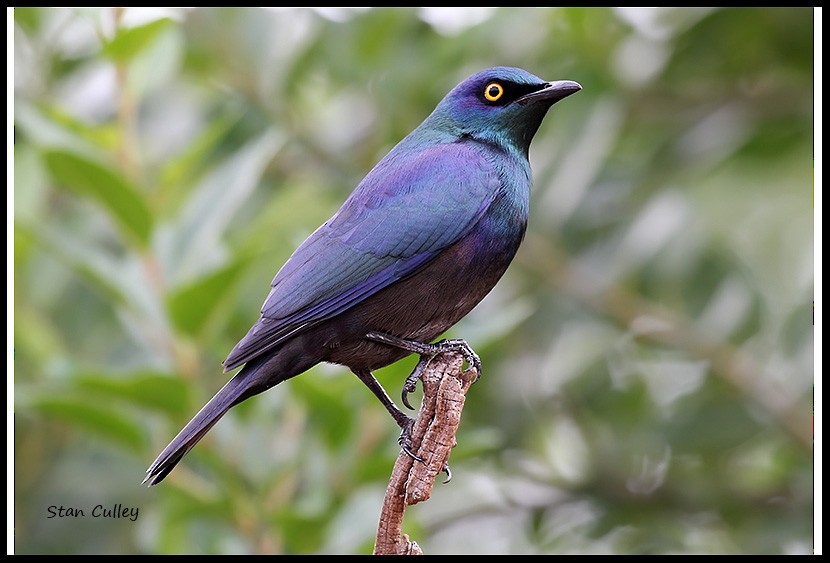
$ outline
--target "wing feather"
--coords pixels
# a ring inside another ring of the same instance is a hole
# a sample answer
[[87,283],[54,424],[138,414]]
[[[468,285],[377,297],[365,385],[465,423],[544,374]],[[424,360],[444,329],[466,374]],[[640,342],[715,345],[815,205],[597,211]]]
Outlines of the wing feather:
[[479,220],[500,189],[499,174],[479,152],[465,144],[455,143],[435,146],[415,152],[393,151],[371,171],[333,217],[309,236],[275,276],[270,293],[263,305],[260,319],[232,351],[224,363],[226,371],[238,367],[295,334],[344,311],[391,284],[415,273],[445,249],[461,239]]

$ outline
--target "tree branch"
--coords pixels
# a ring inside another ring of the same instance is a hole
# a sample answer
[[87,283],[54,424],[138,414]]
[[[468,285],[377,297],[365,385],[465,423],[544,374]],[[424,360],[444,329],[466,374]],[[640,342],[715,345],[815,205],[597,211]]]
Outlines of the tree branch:
[[427,500],[430,496],[437,475],[442,472],[456,443],[455,437],[460,421],[466,393],[478,375],[474,367],[462,372],[463,358],[459,353],[444,353],[435,357],[422,372],[422,381],[424,392],[419,412],[411,432],[411,450],[424,461],[416,461],[403,451],[399,455],[392,472],[380,516],[374,551],[375,555],[413,555],[422,554],[421,548],[402,531],[403,518],[406,507]]

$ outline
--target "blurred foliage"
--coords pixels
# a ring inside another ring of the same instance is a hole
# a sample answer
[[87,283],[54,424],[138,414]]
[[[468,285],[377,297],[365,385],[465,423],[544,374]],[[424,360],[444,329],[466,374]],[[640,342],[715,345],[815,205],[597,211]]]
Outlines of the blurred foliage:
[[[19,553],[369,553],[372,547],[380,503],[397,450],[397,429],[371,394],[344,368],[323,365],[232,410],[160,487],[140,487],[146,465],[226,379],[219,363],[254,321],[274,273],[304,237],[331,215],[372,165],[423,119],[446,92],[471,73],[496,64],[519,66],[547,79],[577,79],[585,90],[553,108],[530,148],[535,177],[530,231],[517,259],[495,291],[450,333],[469,341],[482,357],[486,374],[470,393],[453,458],[454,480],[407,514],[406,529],[428,553],[810,553],[813,543],[812,383],[813,379],[813,11],[809,9],[19,9],[14,9],[14,233],[15,551]],[[119,504],[140,509],[137,520],[89,518],[92,506]],[[377,374],[394,396],[415,362],[411,357]],[[83,508],[87,518],[49,518],[49,506]]]

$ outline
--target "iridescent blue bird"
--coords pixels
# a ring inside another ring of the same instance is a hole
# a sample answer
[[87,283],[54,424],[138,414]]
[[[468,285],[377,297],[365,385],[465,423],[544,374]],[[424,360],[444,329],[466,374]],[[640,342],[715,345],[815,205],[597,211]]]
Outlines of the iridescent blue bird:
[[[480,72],[459,83],[423,122],[397,145],[366,176],[333,217],[307,237],[276,275],[259,319],[223,362],[226,371],[243,368],[204,406],[149,467],[145,481],[153,485],[161,481],[185,455],[231,407],[325,361],[349,367],[383,403],[402,430],[403,446],[412,420],[395,405],[371,373],[416,352],[425,360],[446,349],[456,349],[480,369],[479,359],[463,340],[429,343],[460,320],[489,293],[513,259],[526,231],[531,181],[528,147],[550,106],[582,88],[574,81],[547,82],[519,68],[495,67]],[[408,378],[403,397],[411,390],[414,382]]]

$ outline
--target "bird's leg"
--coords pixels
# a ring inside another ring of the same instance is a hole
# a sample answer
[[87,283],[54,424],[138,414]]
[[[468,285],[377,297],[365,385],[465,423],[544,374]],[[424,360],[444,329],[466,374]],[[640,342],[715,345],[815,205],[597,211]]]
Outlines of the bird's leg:
[[401,429],[401,433],[398,442],[404,452],[412,458],[418,461],[424,461],[421,457],[417,456],[411,449],[411,438],[410,434],[415,421],[398,408],[387,394],[385,390],[369,370],[352,370],[359,378],[373,393],[381,402]]
[[[413,409],[408,400],[408,394],[415,391],[417,382],[426,366],[436,355],[446,352],[460,352],[468,364],[476,369],[476,382],[480,376],[482,371],[480,358],[464,339],[443,340],[433,344],[404,339],[383,333],[371,332],[366,335],[368,339],[421,355],[419,361],[413,371],[406,379],[402,391],[402,401],[406,407]],[[446,462],[442,470],[448,475],[445,483],[450,482],[452,475],[449,466]],[[419,459],[411,452],[404,447],[404,451],[414,458]],[[405,436],[402,432],[401,439]],[[391,403],[387,395],[386,399]],[[398,409],[392,404],[392,408]]]

